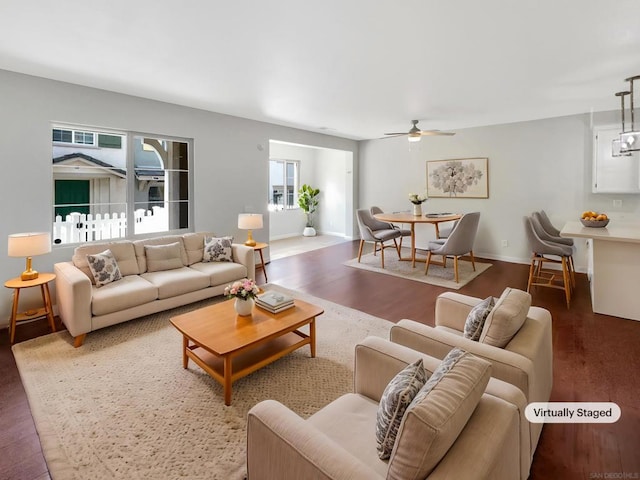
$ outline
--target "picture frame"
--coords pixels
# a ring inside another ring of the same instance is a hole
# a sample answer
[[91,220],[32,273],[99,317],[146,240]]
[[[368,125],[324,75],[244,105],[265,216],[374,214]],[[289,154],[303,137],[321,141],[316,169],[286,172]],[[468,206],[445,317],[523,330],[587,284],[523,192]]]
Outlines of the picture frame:
[[427,189],[427,196],[433,198],[489,198],[488,171],[488,157],[475,157],[471,158],[450,159],[430,161],[426,161]]

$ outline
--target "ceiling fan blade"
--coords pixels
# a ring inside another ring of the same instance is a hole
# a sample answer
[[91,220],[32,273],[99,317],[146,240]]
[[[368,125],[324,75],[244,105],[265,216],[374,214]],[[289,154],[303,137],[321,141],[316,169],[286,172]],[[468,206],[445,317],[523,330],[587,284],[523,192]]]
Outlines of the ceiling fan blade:
[[409,133],[407,132],[397,132],[393,133],[386,133],[383,135],[390,136],[395,136],[406,135]]
[[424,130],[420,132],[421,137],[422,136],[440,136],[438,135],[446,136],[450,136],[455,135],[455,132],[445,132],[438,130]]

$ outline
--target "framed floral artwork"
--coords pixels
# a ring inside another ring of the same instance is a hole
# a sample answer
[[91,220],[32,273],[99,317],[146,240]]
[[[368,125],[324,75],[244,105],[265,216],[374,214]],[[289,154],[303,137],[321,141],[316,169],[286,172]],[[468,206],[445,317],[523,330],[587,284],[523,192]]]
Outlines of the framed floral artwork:
[[488,185],[488,158],[464,158],[462,159],[455,159],[431,161],[427,161],[427,192],[429,197],[440,198],[488,198],[489,194]]

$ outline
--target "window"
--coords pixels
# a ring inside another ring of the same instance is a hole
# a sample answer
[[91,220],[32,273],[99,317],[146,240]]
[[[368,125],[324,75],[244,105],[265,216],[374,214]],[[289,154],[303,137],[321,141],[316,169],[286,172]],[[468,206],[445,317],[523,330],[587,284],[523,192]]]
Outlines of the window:
[[77,130],[65,129],[54,128],[52,132],[53,141],[55,142],[75,144],[78,145],[94,145],[94,133],[90,132]]
[[299,161],[275,160],[270,160],[269,191],[269,210],[273,211],[298,208],[297,203],[297,194],[299,187]]
[[129,237],[141,234],[186,230],[190,227],[191,212],[192,168],[190,155],[193,143],[189,140],[122,132],[112,133],[64,128],[53,128],[53,164],[54,212],[53,239],[56,244],[79,243]]

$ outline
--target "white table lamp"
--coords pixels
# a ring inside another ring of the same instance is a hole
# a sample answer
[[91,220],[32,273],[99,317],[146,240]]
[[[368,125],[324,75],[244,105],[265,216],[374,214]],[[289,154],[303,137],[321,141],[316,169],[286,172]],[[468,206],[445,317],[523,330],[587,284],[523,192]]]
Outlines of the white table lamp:
[[238,214],[238,229],[248,230],[248,237],[244,244],[248,246],[255,246],[256,243],[252,236],[252,230],[257,229],[263,228],[263,214]]
[[51,252],[51,238],[49,232],[32,232],[28,233],[11,234],[8,238],[8,255],[11,257],[26,257],[26,269],[21,275],[22,281],[36,279],[38,276],[38,272],[32,269],[32,256],[40,255]]

